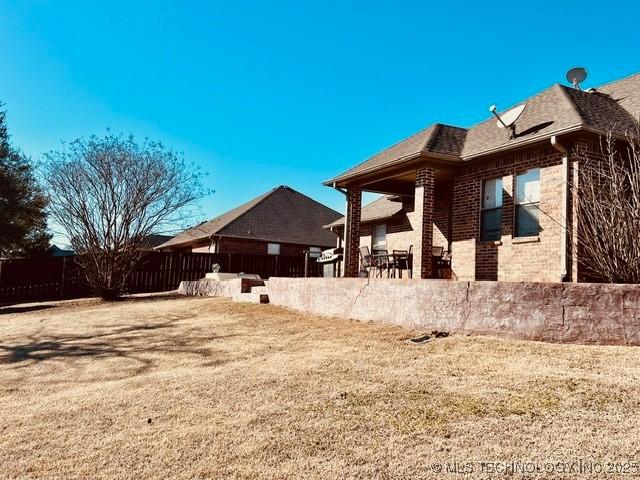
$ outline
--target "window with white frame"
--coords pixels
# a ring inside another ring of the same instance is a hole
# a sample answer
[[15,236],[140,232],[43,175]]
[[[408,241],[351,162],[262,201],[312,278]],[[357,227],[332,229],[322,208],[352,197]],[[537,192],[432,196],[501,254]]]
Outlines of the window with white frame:
[[267,252],[270,255],[280,255],[281,244],[277,243],[268,243],[268,247]]
[[480,227],[480,241],[491,241],[500,240],[501,236],[502,210],[502,197],[503,185],[502,178],[496,178],[483,181],[482,186],[481,212]]
[[380,224],[374,226],[372,234],[372,251],[375,253],[387,249],[386,240],[386,224]]
[[519,237],[538,236],[540,229],[539,223],[540,201],[540,169],[533,169],[521,173],[516,176],[516,195],[515,202],[516,206],[515,225],[515,236]]

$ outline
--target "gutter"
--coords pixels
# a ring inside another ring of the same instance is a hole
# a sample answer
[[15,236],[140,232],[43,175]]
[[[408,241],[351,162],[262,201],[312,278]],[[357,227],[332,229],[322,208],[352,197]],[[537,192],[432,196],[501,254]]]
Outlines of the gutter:
[[562,230],[561,243],[561,274],[560,281],[564,282],[568,281],[568,273],[567,269],[568,261],[567,243],[568,231],[567,225],[568,205],[568,180],[569,172],[568,151],[566,147],[560,143],[556,135],[550,137],[551,144],[562,156],[562,194],[561,217],[560,221]]
[[337,182],[333,182],[330,186],[337,191],[341,193],[346,197],[347,196],[347,192],[346,190],[342,188],[337,186]]
[[386,168],[395,167],[400,167],[413,160],[424,158],[427,160],[433,160],[447,164],[456,165],[461,164],[461,158],[457,156],[451,155],[420,151],[409,154],[402,157],[396,158],[375,166],[369,167],[361,171],[347,175],[340,175],[324,182],[321,184],[334,188],[337,182],[349,181]]
[[[606,130],[592,127],[582,124],[557,130],[553,134],[547,133],[522,141],[517,141],[492,148],[461,157],[463,162],[467,162],[479,160],[488,155],[500,152],[506,152],[512,149],[528,146],[547,139],[568,133],[581,132],[594,133],[592,134],[605,136],[609,133]],[[613,132],[614,138],[625,138],[622,133]]]

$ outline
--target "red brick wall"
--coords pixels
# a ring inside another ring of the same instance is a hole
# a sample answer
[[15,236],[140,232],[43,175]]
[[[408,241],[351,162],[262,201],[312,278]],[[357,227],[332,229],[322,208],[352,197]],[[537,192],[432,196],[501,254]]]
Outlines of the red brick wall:
[[[492,280],[552,282],[561,280],[561,243],[564,230],[561,225],[562,189],[562,161],[560,153],[549,144],[500,156],[466,165],[454,179],[453,186],[452,241],[452,266],[455,277],[461,280]],[[533,168],[540,168],[540,220],[541,232],[536,238],[513,238],[514,212],[514,184],[516,174]],[[502,177],[503,184],[502,237],[498,242],[479,242],[481,189],[482,180]]]
[[345,277],[357,277],[359,273],[359,255],[358,248],[360,244],[360,225],[362,192],[360,186],[349,186],[347,190],[347,210],[345,230],[344,270]]
[[[362,223],[360,227],[360,246],[368,246],[371,250],[372,242],[372,230],[374,225],[385,224],[387,231],[387,249],[390,253],[394,250],[408,250],[411,245],[415,245],[416,239],[413,227],[416,221],[414,214],[414,201],[413,197],[407,197],[402,203],[403,210],[391,218],[369,223]],[[435,185],[435,192],[433,216],[433,246],[443,246],[448,251],[451,235],[450,226],[452,185],[451,181],[444,181],[436,180]],[[344,234],[343,228],[335,228],[336,232],[342,239]]]
[[430,278],[432,274],[432,254],[433,236],[434,214],[435,180],[435,169],[425,167],[417,170],[416,175],[414,224],[413,228],[416,233],[416,242],[413,248],[413,278]]
[[[576,186],[579,194],[579,186],[580,160],[585,157],[604,160],[606,155],[605,150],[606,150],[604,138],[599,138],[595,136],[583,136],[577,138],[573,146],[573,150],[570,165],[570,169],[569,178],[571,179],[573,187],[571,190],[576,190]],[[598,275],[589,271],[586,264],[589,260],[586,256],[581,254],[581,248],[578,238],[578,231],[575,229],[570,235],[569,249],[571,258],[570,269],[573,281],[584,282],[598,282],[603,280]],[[569,204],[569,214],[576,226],[579,221],[578,214],[578,206],[577,199],[573,198]],[[624,157],[628,152],[626,143],[622,142],[615,147],[620,155]]]

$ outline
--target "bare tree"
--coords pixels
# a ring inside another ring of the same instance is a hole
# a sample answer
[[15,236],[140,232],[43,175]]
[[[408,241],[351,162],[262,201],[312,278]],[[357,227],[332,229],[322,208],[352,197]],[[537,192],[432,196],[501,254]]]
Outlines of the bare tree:
[[146,140],[138,144],[132,136],[127,138],[109,133],[103,137],[76,140],[63,150],[47,153],[44,171],[44,180],[49,197],[49,210],[52,217],[66,232],[88,281],[97,294],[105,299],[115,299],[122,293],[128,278],[142,255],[141,245],[147,235],[157,233],[186,219],[189,214],[187,208],[206,193],[201,184],[202,172],[185,162],[182,156],[164,148],[160,143]]
[[583,271],[590,276],[612,283],[640,283],[640,129],[636,121],[636,130],[627,133],[624,139],[614,137],[612,131],[602,140],[599,153],[589,152],[583,149],[575,152],[578,163],[578,181],[570,186],[576,199],[578,220],[575,230],[579,252],[578,262]]

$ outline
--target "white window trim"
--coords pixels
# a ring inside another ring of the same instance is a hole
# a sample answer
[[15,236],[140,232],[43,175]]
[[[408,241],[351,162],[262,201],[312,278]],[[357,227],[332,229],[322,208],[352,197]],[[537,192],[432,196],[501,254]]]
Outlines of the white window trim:
[[[484,243],[491,243],[500,242],[500,239],[496,239],[492,240],[482,238],[483,224],[483,212],[493,210],[503,210],[504,185],[504,181],[502,176],[498,177],[494,177],[481,180],[480,191],[480,205],[478,223],[479,228],[478,235],[478,241]],[[485,186],[488,181],[492,181],[494,180],[500,180],[501,184],[501,193],[500,206],[498,207],[485,208],[484,204],[484,200]]]
[[[380,250],[387,249],[387,224],[386,223],[380,224],[373,225],[371,235],[371,247],[372,251],[375,250]],[[384,227],[384,240],[380,243],[376,243],[376,229],[379,227]]]
[[[541,168],[531,168],[526,170],[519,172],[514,175],[514,206],[513,221],[514,221],[512,238],[517,239],[517,238],[528,239],[537,238],[537,235],[524,235],[522,236],[518,235],[518,207],[523,206],[528,206],[532,205],[537,206],[539,212],[540,211],[541,183]],[[519,202],[518,197],[518,177],[535,170],[538,170],[538,197],[537,201],[533,201]],[[540,230],[540,219],[538,215],[538,234]],[[526,243],[525,239],[522,243]]]

